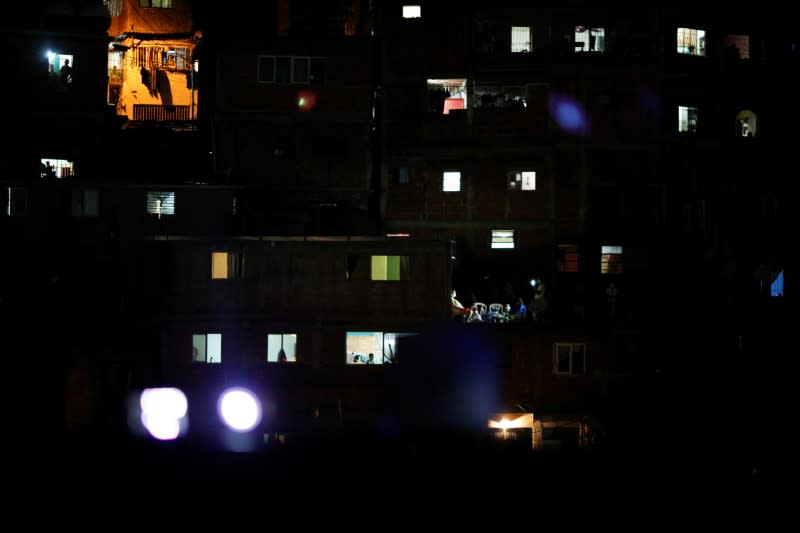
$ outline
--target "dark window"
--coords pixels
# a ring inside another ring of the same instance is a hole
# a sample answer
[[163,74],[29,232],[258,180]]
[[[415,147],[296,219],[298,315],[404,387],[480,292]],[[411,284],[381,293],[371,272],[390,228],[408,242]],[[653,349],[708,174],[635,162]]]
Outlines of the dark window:
[[298,57],[293,59],[294,66],[293,77],[293,83],[308,83],[309,79],[309,59],[305,57]]
[[278,57],[276,61],[276,66],[275,83],[285,83],[287,84],[291,82],[291,57]]
[[275,58],[271,56],[262,56],[258,58],[258,72],[257,74],[259,82],[275,82]]
[[409,167],[404,166],[396,168],[395,173],[395,183],[400,184],[406,184],[410,182],[410,171]]
[[313,85],[319,85],[325,82],[326,73],[326,69],[325,60],[320,58],[312,58],[310,61],[310,74],[309,83]]

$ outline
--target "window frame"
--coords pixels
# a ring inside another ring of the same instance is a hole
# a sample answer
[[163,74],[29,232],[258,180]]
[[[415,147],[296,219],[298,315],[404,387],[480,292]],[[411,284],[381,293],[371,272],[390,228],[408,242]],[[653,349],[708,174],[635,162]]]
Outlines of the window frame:
[[[143,8],[164,9],[173,9],[173,0],[139,0],[139,7]],[[157,2],[161,5],[153,5],[154,2]],[[169,5],[163,5],[167,3]]]
[[686,55],[698,57],[706,57],[707,53],[706,47],[707,39],[707,32],[698,28],[680,27],[676,27],[676,53],[679,55]]
[[[286,363],[296,363],[297,359],[298,333],[273,332],[271,333],[267,332],[266,364],[277,364],[282,362],[278,360],[278,355],[280,351],[275,352],[275,359],[270,361],[270,337],[281,337],[281,347],[284,348],[284,352],[287,356],[287,359]],[[292,345],[291,356],[285,349],[285,337],[293,337],[294,342]]]
[[[531,192],[536,191],[536,170],[511,169],[506,173],[507,179],[507,190],[514,192]],[[526,182],[525,177],[532,180],[533,184],[532,188],[525,186]],[[516,185],[512,186],[512,184],[520,183],[518,187]]]
[[[244,254],[240,252],[220,250],[215,250],[211,252],[211,261],[210,280],[215,281],[238,279],[244,277]],[[215,269],[218,265],[214,259],[218,257],[224,255],[224,266],[219,267],[224,269],[225,276],[215,276]]]
[[[446,169],[442,171],[442,192],[462,192],[462,173],[460,170],[452,169]],[[457,188],[448,188],[448,177],[452,177],[457,174],[458,182]]]
[[[292,85],[322,85],[325,81],[325,64],[328,57],[318,56],[301,56],[266,54],[258,54],[256,57],[256,83],[261,84]],[[279,60],[288,60],[289,71],[287,80],[279,79]],[[271,59],[272,67],[271,77],[266,79],[263,71],[267,69],[262,68],[262,60]],[[306,61],[306,74],[304,79],[298,79],[296,64],[303,61]],[[321,79],[316,79],[314,75],[320,73],[319,68],[321,64],[322,70]]]
[[[405,281],[410,278],[410,256],[406,255],[386,254],[370,254],[370,267],[369,280],[372,281],[386,282]],[[385,258],[385,263],[383,266],[384,277],[376,277],[376,267],[380,269],[380,264],[376,265],[376,260],[380,263],[380,258]],[[396,258],[397,264],[393,269],[396,269],[397,277],[390,277],[390,265],[389,263],[391,258]]]
[[[20,216],[27,216],[28,212],[28,189],[25,187],[10,186],[6,188],[6,205],[3,212],[5,216],[13,217]],[[22,209],[16,209],[12,211],[12,206],[15,205],[14,199],[18,194],[22,199]]]
[[[589,26],[575,25],[573,33],[573,45],[575,53],[606,53],[606,37],[605,26]],[[597,48],[597,39],[596,30],[600,30],[601,33],[599,34],[602,38],[602,48],[598,50],[591,48],[592,38],[593,34],[595,37],[595,48]],[[578,33],[587,33],[587,39],[586,41],[578,39]],[[585,28],[584,32],[579,32],[577,28]],[[577,46],[578,41],[585,46]]]
[[[422,18],[421,8],[421,4],[403,4],[401,10],[401,15],[404,20],[413,20]],[[416,10],[413,9],[416,8]]]
[[[490,249],[495,250],[512,250],[516,249],[516,229],[492,229],[490,235]],[[510,243],[510,247],[506,245]],[[506,240],[510,238],[510,241]]]
[[[99,190],[95,188],[89,188],[77,187],[72,189],[72,217],[91,218],[96,218],[99,214]],[[91,193],[94,193],[94,209],[87,208],[87,204],[91,208],[91,202],[87,201],[91,197]]]
[[[624,264],[623,259],[624,247],[616,245],[601,245],[600,274],[607,275],[622,274],[624,271]],[[618,265],[618,270],[610,271],[608,266],[613,263],[613,264]],[[620,261],[610,261],[611,256],[618,256]]]
[[[146,211],[148,215],[154,215],[159,219],[163,216],[175,216],[175,209],[176,195],[175,191],[147,191],[146,200]],[[160,199],[155,196],[161,194],[166,194],[167,198],[171,198],[171,204],[169,203],[165,206],[151,207],[151,202]]]
[[[192,364],[222,364],[223,360],[222,339],[222,333],[212,332],[214,333],[193,333],[191,338],[193,351],[196,347],[196,337],[204,337],[203,342],[203,350],[204,352],[202,360],[194,356],[194,352],[192,352]],[[208,349],[210,336],[219,336],[219,361],[209,361]],[[198,349],[198,357],[200,355]]]
[[[553,342],[553,374],[559,376],[585,376],[587,368],[586,348],[586,344],[582,342]],[[559,347],[569,347],[569,369],[566,371],[559,371]],[[574,368],[575,364],[574,353],[582,353],[581,372],[576,372]],[[581,347],[580,350],[576,350],[575,347]]]
[[[533,53],[533,38],[531,28],[530,26],[516,26],[512,25],[509,31],[510,35],[509,40],[509,49],[511,54],[518,54]],[[527,48],[515,50],[515,43],[518,47],[521,43],[519,41],[515,42],[515,29],[518,36],[524,32],[518,30],[523,30],[527,35]]]
[[[580,247],[576,244],[564,243],[566,244],[557,244],[557,258],[556,271],[560,273],[580,273]],[[574,256],[574,261],[568,260]],[[560,260],[563,258],[563,262]]]
[[[697,106],[690,106],[678,105],[678,133],[692,134],[696,134],[697,130],[699,112]],[[683,120],[682,116],[683,110],[685,110],[686,116],[686,129],[683,129]],[[692,114],[694,114],[692,122]],[[689,126],[693,124],[693,128]]]

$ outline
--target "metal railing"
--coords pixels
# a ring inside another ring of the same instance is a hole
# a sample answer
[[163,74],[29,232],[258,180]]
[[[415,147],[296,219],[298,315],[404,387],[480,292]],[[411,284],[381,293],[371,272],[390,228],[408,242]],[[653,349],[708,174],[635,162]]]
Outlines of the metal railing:
[[190,112],[190,106],[186,105],[175,105],[169,106],[142,104],[134,104],[133,115],[133,120],[154,121],[188,121],[193,119]]

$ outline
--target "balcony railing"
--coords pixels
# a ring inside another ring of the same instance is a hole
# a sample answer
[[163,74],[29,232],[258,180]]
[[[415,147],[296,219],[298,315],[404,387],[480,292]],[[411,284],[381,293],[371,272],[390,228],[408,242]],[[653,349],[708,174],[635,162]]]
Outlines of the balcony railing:
[[194,119],[190,115],[190,106],[186,105],[175,105],[169,106],[142,104],[134,104],[133,115],[133,120],[150,121],[188,121]]

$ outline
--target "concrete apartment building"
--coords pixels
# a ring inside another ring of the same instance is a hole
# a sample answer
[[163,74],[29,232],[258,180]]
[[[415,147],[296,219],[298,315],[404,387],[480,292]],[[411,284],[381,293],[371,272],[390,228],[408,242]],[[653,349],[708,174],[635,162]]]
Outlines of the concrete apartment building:
[[[748,371],[787,365],[780,357],[763,367],[754,354],[777,353],[785,340],[771,328],[793,309],[782,278],[791,271],[794,247],[787,227],[792,125],[797,117],[795,30],[749,12],[650,8],[597,10],[577,3],[558,9],[470,1],[454,11],[436,2],[342,2],[314,8],[314,3],[282,0],[266,3],[248,17],[179,2],[87,2],[69,11],[43,1],[3,25],[2,42],[21,51],[61,43],[56,55],[20,67],[27,88],[18,97],[37,110],[30,118],[19,105],[13,115],[20,134],[6,152],[13,172],[3,178],[5,251],[2,314],[20,326],[39,323],[54,334],[36,338],[36,352],[51,354],[52,398],[70,397],[73,426],[116,424],[120,410],[108,398],[155,383],[181,383],[198,398],[204,390],[244,379],[281,405],[284,427],[301,427],[313,414],[343,424],[381,420],[394,365],[361,366],[360,351],[391,358],[403,336],[441,322],[494,339],[499,412],[534,415],[534,444],[545,447],[588,445],[609,432],[622,438],[636,432],[644,409],[664,415],[672,408],[656,393],[671,383],[687,385],[683,408],[714,395],[730,399]],[[463,303],[512,304],[521,298],[538,316],[505,324],[451,322],[447,296],[454,287]],[[6,341],[12,351],[23,352],[31,338],[20,329]],[[60,385],[73,375],[90,384],[79,394]],[[71,53],[72,82],[62,83],[58,71]],[[281,350],[295,359],[284,367],[273,361]],[[546,288],[544,306],[530,280]],[[41,315],[41,300],[55,314]]]

